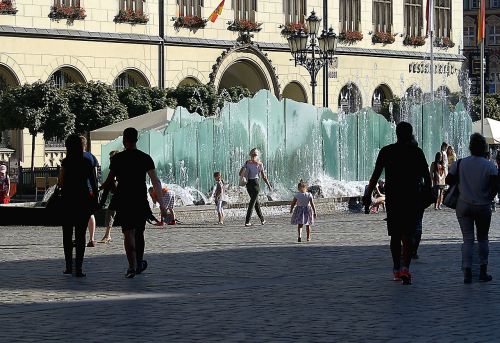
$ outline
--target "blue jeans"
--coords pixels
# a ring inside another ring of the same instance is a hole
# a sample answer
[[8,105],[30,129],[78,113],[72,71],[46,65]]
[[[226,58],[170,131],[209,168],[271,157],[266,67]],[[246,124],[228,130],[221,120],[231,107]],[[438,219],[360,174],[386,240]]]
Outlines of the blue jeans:
[[456,215],[463,235],[462,266],[464,268],[472,268],[472,256],[475,237],[474,229],[476,228],[477,232],[477,238],[479,250],[480,265],[488,265],[489,245],[488,236],[492,213],[490,204],[484,205],[471,205],[460,200],[457,202]]

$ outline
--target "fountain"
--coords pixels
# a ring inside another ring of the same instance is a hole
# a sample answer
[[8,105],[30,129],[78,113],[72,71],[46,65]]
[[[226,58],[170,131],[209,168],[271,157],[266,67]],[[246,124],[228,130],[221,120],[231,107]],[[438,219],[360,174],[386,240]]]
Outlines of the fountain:
[[[312,184],[321,183],[327,196],[357,196],[362,192],[363,186],[370,177],[378,152],[382,147],[395,141],[395,122],[390,122],[369,108],[364,108],[353,114],[335,113],[327,108],[320,108],[286,99],[280,101],[267,90],[259,91],[253,98],[245,98],[236,103],[227,102],[216,117],[205,117],[190,113],[185,108],[177,108],[168,127],[162,132],[153,130],[140,133],[138,148],[150,154],[154,160],[159,174],[165,183],[177,185],[184,189],[188,187],[207,193],[213,185],[213,171],[220,171],[233,192],[229,198],[241,199],[241,189],[233,185],[238,185],[238,171],[247,158],[248,151],[253,147],[259,148],[262,153],[261,157],[279,198],[288,199],[300,179],[308,180]],[[409,121],[414,127],[416,137],[428,160],[432,160],[442,141],[446,140],[455,147],[458,155],[463,156],[466,152],[466,143],[471,130],[471,120],[464,105],[460,101],[452,112],[447,101],[441,98],[431,102],[424,102],[418,86],[413,84],[403,102],[397,118]],[[121,138],[102,146],[102,156],[107,156],[109,151],[121,148]],[[102,164],[105,176],[109,161],[104,160]]]

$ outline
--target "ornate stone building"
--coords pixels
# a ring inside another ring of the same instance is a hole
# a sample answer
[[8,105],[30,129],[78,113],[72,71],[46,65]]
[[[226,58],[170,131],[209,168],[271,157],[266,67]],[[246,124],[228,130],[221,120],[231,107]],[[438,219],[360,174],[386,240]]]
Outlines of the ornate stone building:
[[[328,85],[328,105],[335,110],[340,106],[349,113],[365,106],[378,106],[386,98],[429,92],[429,41],[426,37],[425,0],[341,0],[337,1],[305,0],[226,0],[222,13],[214,23],[206,20],[221,0],[0,0],[0,88],[49,79],[60,87],[73,82],[100,80],[120,88],[138,85],[169,87],[193,83],[211,83],[219,89],[239,85],[247,87],[251,90],[268,89],[276,95],[306,102],[311,100],[310,76],[304,68],[295,66],[287,44],[286,29],[299,27],[314,8],[320,17],[327,13],[327,22],[340,37],[336,53],[337,59],[329,70],[327,81],[323,82],[323,74],[318,78],[317,97],[320,106],[324,83]],[[436,11],[436,89],[440,86],[448,92],[459,90],[458,74],[463,58],[459,53],[459,44],[462,40],[462,3],[445,0]],[[59,147],[38,138],[35,158],[37,166],[57,164]],[[29,138],[26,133],[10,134],[9,145],[23,166],[30,162]],[[251,43],[238,41],[242,26],[252,31]]]

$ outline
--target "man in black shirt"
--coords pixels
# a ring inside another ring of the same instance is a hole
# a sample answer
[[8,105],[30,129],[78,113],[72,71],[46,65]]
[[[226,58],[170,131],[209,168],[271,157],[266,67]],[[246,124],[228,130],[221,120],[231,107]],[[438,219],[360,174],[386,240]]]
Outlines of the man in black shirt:
[[[379,153],[373,173],[369,183],[367,191],[363,200],[365,204],[371,201],[370,196],[384,168],[386,181],[385,186],[388,234],[391,238],[391,250],[394,266],[394,280],[402,280],[404,284],[411,284],[411,275],[409,271],[411,256],[413,236],[416,229],[417,218],[419,210],[422,206],[422,194],[430,193],[431,181],[427,162],[423,152],[419,147],[412,143],[412,126],[406,122],[400,122],[396,128],[397,142],[384,147]],[[403,245],[403,264],[401,267],[401,241]]]
[[[109,175],[102,188],[110,187],[116,176],[117,186],[114,196],[116,204],[116,218],[121,224],[124,237],[124,244],[129,265],[126,275],[127,278],[132,278],[137,274],[143,272],[147,267],[147,261],[143,259],[145,243],[144,240],[144,234],[146,219],[150,212],[149,204],[147,197],[146,174],[150,177],[152,184],[159,200],[162,198],[161,183],[156,174],[154,162],[149,155],[137,149],[136,144],[138,140],[138,131],[134,128],[126,128],[123,133],[123,143],[125,150],[115,155],[111,161]],[[164,204],[160,201],[160,208],[163,213],[167,213]]]

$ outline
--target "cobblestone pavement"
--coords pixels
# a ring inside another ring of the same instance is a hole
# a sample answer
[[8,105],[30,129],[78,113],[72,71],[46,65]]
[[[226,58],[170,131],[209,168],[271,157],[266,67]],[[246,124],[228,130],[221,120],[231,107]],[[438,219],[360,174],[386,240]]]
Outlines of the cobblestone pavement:
[[[164,229],[153,228],[146,230],[148,270],[134,279],[125,279],[126,259],[123,252],[121,234],[115,229],[112,243],[87,249],[84,267],[88,277],[83,279],[64,276],[61,228],[27,227],[1,227],[0,260],[0,342],[34,342],[47,341],[70,342],[311,342],[500,342],[500,233],[500,213],[494,215],[491,234],[490,270],[495,278],[492,283],[463,285],[460,268],[461,255],[460,234],[453,211],[426,212],[424,224],[424,240],[420,252],[421,258],[413,264],[414,285],[404,287],[391,279],[391,261],[383,215],[339,214],[320,217],[313,229],[313,242],[297,244],[295,228],[289,225],[289,217],[272,217],[265,226],[242,227],[242,220],[229,222],[223,227],[191,222]],[[99,239],[103,231],[101,227],[95,237]]]

